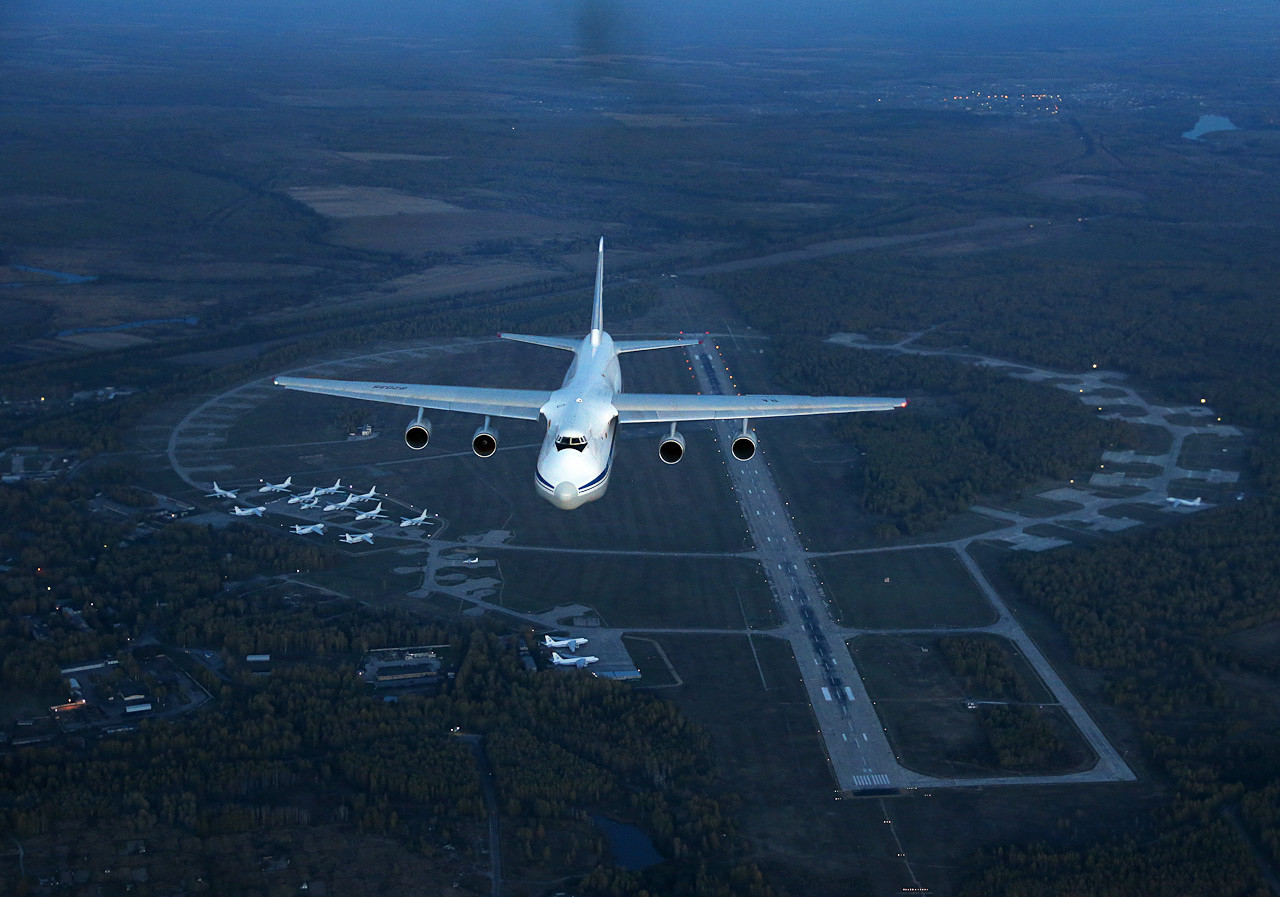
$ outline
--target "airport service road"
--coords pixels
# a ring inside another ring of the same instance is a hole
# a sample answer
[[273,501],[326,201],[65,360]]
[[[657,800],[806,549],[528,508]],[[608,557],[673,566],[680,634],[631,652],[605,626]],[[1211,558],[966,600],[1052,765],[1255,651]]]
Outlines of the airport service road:
[[[781,627],[768,633],[787,639],[793,648],[839,790],[855,792],[878,788],[976,787],[994,785],[1131,781],[1135,776],[1016,621],[959,542],[952,545],[999,615],[995,625],[974,630],[998,633],[1013,642],[1033,666],[1100,759],[1089,771],[1062,775],[965,778],[943,778],[919,774],[900,766],[845,643],[860,631],[837,626],[829,610],[829,601],[810,565],[789,512],[760,453],[748,462],[729,460],[725,463],[783,620]],[[728,392],[732,388],[724,362],[717,353],[705,346],[689,349],[701,386],[707,392]],[[717,423],[719,441],[727,447],[738,432],[738,422]]]

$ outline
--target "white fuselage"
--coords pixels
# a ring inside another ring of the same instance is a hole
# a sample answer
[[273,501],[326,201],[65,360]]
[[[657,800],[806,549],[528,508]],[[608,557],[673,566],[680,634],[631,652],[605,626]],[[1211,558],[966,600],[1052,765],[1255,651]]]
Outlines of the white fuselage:
[[604,331],[593,331],[582,342],[561,386],[542,407],[541,412],[547,423],[547,432],[538,457],[535,480],[538,493],[558,508],[571,510],[605,495],[612,466],[617,412],[613,405],[613,396],[621,391],[620,367],[612,339]]

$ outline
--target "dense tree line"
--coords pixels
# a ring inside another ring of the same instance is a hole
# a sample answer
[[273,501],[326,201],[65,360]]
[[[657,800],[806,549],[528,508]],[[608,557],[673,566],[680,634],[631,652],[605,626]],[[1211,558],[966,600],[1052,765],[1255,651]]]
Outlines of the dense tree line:
[[[453,687],[433,696],[402,695],[393,703],[380,701],[354,676],[354,664],[308,661],[276,664],[268,678],[234,670],[230,682],[215,684],[216,703],[190,718],[146,723],[132,735],[93,742],[77,752],[57,744],[0,755],[0,833],[27,837],[108,823],[141,837],[156,826],[177,827],[198,838],[309,825],[347,825],[396,838],[411,848],[431,852],[461,837],[466,845],[480,843],[484,806],[475,758],[456,730],[483,735],[496,781],[498,807],[511,838],[534,866],[563,876],[565,857],[549,848],[571,842],[578,872],[592,872],[582,893],[733,893],[731,880],[750,879],[754,894],[770,894],[758,872],[741,860],[742,845],[716,787],[709,739],[670,705],[611,681],[558,672],[525,672],[510,641],[479,630],[419,631],[398,634],[451,642],[451,653],[461,657]],[[636,885],[621,892],[603,853],[603,842],[584,822],[588,811],[609,813],[644,825],[669,862],[623,879]],[[370,632],[396,624],[369,610],[329,622],[330,627]]]
[[[1203,398],[1228,422],[1259,428],[1246,473],[1260,498],[1149,532],[1110,539],[1091,548],[1012,556],[1008,566],[1014,584],[1061,626],[1079,663],[1104,674],[1103,694],[1135,719],[1150,764],[1172,783],[1168,807],[1134,823],[1151,831],[1146,840],[1113,840],[1071,849],[1041,844],[993,851],[974,864],[964,895],[1111,893],[1260,894],[1265,889],[1245,840],[1227,820],[1235,817],[1273,865],[1279,863],[1280,743],[1268,723],[1275,711],[1255,690],[1274,687],[1280,668],[1265,651],[1240,652],[1230,637],[1280,620],[1280,331],[1271,325],[1280,269],[1262,231],[1180,234],[1175,230],[1140,230],[1119,218],[1086,224],[1069,250],[1048,244],[986,254],[922,255],[867,253],[714,277],[714,286],[734,300],[753,326],[773,334],[851,331],[891,338],[919,330],[921,347],[960,348],[1075,372],[1096,366],[1128,372],[1158,396],[1193,405]],[[972,448],[971,418],[989,455],[999,458],[1000,413],[977,418],[972,404],[961,417],[946,405],[928,416],[888,415],[856,420],[847,437],[867,451],[864,506],[926,523],[918,508],[960,508],[968,496],[949,472],[921,483],[913,472],[961,459],[979,475],[965,480],[977,487],[991,463]],[[933,360],[888,360],[878,353],[843,350],[860,376],[824,379],[822,354],[786,382],[832,392],[897,392]],[[1030,423],[1054,391],[1036,386],[1036,395],[1005,396]],[[874,459],[876,438],[905,461],[895,469]],[[1040,421],[1052,440],[1074,437],[1051,421]],[[918,386],[930,399],[954,394],[925,381]],[[1043,452],[1032,451],[1046,473],[1064,475]]]
[[841,331],[888,335],[931,329],[921,345],[966,347],[1002,358],[1031,361],[1071,372],[1097,366],[1129,372],[1187,403],[1207,396],[1214,408],[1235,422],[1280,429],[1280,334],[1272,326],[1274,296],[1280,292],[1280,268],[1265,231],[1198,232],[1180,236],[1174,231],[1137,230],[1129,221],[1096,221],[1074,236],[1070,255],[1050,244],[988,254],[908,255],[892,252],[851,254],[706,278],[734,302],[754,327],[771,334],[798,333],[822,336]]
[[[298,600],[260,576],[328,565],[329,557],[313,546],[250,527],[213,528],[174,523],[142,536],[131,526],[91,512],[92,485],[73,482],[17,485],[0,490],[0,549],[12,557],[3,585],[0,637],[5,685],[58,689],[62,664],[111,655],[122,660],[116,677],[147,678],[127,650],[132,638],[149,631],[170,644],[220,649],[227,663],[224,679],[198,665],[190,671],[217,699],[189,718],[147,722],[133,735],[90,741],[79,749],[58,743],[0,754],[0,832],[24,837],[105,824],[133,832],[173,826],[201,839],[299,826],[354,826],[429,853],[461,838],[464,851],[479,843],[484,807],[473,754],[451,729],[484,735],[508,836],[533,868],[586,872],[600,863],[597,880],[611,881],[603,841],[585,814],[600,811],[643,825],[670,863],[632,878],[659,892],[686,893],[694,880],[714,881],[722,894],[731,873],[740,876],[742,845],[717,787],[709,738],[668,704],[611,681],[558,672],[525,672],[511,642],[479,630],[446,630],[402,612],[373,612],[346,600]],[[399,644],[447,644],[446,657],[459,659],[454,683],[439,694],[381,702],[354,676],[357,660],[370,648]],[[237,659],[248,653],[271,653],[277,661],[269,677],[255,676]],[[88,631],[57,608],[74,606]]]
[[983,699],[1029,702],[1033,696],[1029,686],[1010,660],[1007,652],[1000,641],[988,636],[959,635],[940,638],[935,644],[953,674],[965,683],[966,693],[979,694]]
[[[95,494],[92,484],[77,482],[13,484],[0,489],[0,553],[10,568],[0,581],[0,652],[4,653],[0,676],[9,685],[54,687],[60,682],[59,667],[78,660],[110,655],[151,626],[169,621],[186,611],[196,612],[228,585],[261,575],[328,567],[333,555],[309,543],[284,538],[255,527],[231,525],[223,529],[174,522],[146,535],[104,514],[86,511]],[[39,622],[48,627],[48,638],[33,639],[33,626]],[[61,608],[74,609],[89,629],[83,630]]]
[[912,533],[938,526],[946,517],[967,509],[980,495],[1009,494],[1048,478],[1065,479],[1094,467],[1102,450],[1132,445],[1132,429],[1122,422],[1101,420],[1072,394],[1023,381],[948,358],[899,356],[873,352],[858,352],[800,339],[776,339],[772,354],[776,375],[786,389],[819,394],[907,394],[915,404],[902,413],[845,416],[833,425],[837,436],[866,452],[857,489],[864,509],[891,522],[895,532]]

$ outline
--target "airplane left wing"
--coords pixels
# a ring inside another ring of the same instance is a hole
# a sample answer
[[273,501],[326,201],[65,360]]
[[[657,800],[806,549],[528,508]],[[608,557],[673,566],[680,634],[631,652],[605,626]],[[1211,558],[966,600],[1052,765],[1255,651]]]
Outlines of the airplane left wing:
[[618,410],[618,423],[667,422],[774,417],[890,410],[907,406],[906,398],[866,397],[823,397],[776,395],[708,395],[623,393],[613,396],[613,406]]
[[551,396],[551,391],[351,381],[289,377],[276,377],[276,385],[292,390],[439,410],[465,412],[514,419],[537,420],[541,409]]

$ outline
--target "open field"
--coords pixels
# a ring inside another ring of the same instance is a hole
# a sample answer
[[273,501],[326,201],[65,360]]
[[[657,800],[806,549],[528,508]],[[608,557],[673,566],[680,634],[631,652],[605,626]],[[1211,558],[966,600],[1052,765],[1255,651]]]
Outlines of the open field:
[[502,606],[522,611],[539,612],[557,605],[579,603],[595,608],[609,627],[667,628],[696,627],[719,628],[769,628],[779,622],[774,603],[757,562],[735,559],[662,557],[658,556],[577,558],[571,556],[513,551],[501,554]]
[[[1031,768],[1002,761],[982,716],[990,707],[981,688],[969,689],[948,667],[933,636],[917,636],[861,636],[850,641],[850,648],[898,758],[904,766],[930,775],[963,778],[1010,772],[1032,774],[1059,773],[1088,767],[1095,757],[1060,707],[1034,704],[1036,695],[1045,696],[1044,687],[1026,664],[1003,639],[994,638],[1032,698],[1032,704],[1021,705],[1055,736],[1063,747],[1046,755],[1044,763]],[[996,706],[1016,706],[1000,700]]]
[[1227,470],[1238,471],[1246,468],[1249,441],[1239,436],[1221,436],[1209,434],[1192,434],[1185,439],[1182,451],[1177,462],[1179,466],[1193,470]]
[[[684,462],[672,468],[658,460],[656,446],[665,429],[662,425],[625,427],[620,431],[608,496],[566,515],[536,495],[533,483],[534,463],[542,435],[535,422],[498,421],[501,445],[495,457],[479,460],[470,451],[469,436],[480,420],[472,415],[432,413],[433,439],[421,453],[407,449],[399,437],[404,425],[413,418],[413,410],[280,390],[262,400],[233,399],[221,410],[211,410],[212,430],[197,429],[182,443],[184,452],[205,466],[231,465],[208,478],[235,484],[294,475],[298,484],[329,483],[338,477],[362,490],[372,484],[406,506],[431,509],[449,521],[448,538],[497,529],[511,530],[520,543],[562,547],[734,552],[750,548],[746,528],[722,471],[724,460],[708,428],[694,425],[685,430],[689,449]],[[393,364],[343,366],[336,379],[364,379],[492,385],[516,383],[549,389],[557,386],[567,354],[513,343],[485,341],[469,345],[451,345],[438,354],[400,358]],[[632,391],[692,391],[685,354],[672,350],[637,354],[624,359],[624,381]],[[371,422],[380,436],[371,440],[347,441],[347,424]],[[213,440],[225,433],[225,446]]]
[[[346,558],[333,570],[308,572],[295,575],[297,580],[377,606],[393,607],[404,602],[405,594],[421,586],[422,577],[420,572],[401,574],[393,573],[392,568],[412,565],[412,558],[399,552],[371,552],[366,545],[338,545],[342,549],[367,549],[363,552],[352,552],[352,556]],[[336,543],[336,538],[324,537]]]
[[663,635],[658,639],[686,684],[661,692],[712,733],[726,785],[744,798],[744,832],[756,847],[759,863],[792,893],[815,894],[833,893],[838,884],[841,894],[872,894],[868,878],[877,872],[867,866],[887,861],[890,842],[884,832],[868,824],[872,805],[836,801],[822,745],[788,644],[774,639],[755,637],[755,658],[744,637]]
[[994,611],[952,550],[943,548],[924,548],[916,550],[895,551],[816,559],[814,564],[834,605],[838,622],[846,626],[863,629],[929,629],[982,626],[995,621]]

